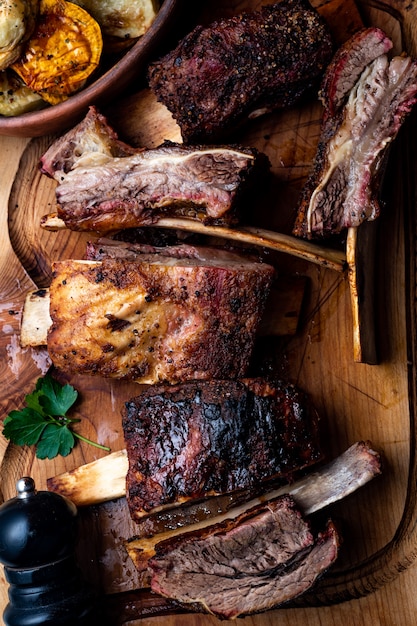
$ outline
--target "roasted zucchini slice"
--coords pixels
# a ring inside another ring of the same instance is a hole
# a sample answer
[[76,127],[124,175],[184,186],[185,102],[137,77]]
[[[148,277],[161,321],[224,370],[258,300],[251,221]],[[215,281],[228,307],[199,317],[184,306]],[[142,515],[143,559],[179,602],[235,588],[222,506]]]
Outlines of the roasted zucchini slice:
[[29,89],[17,75],[8,70],[0,71],[0,115],[9,117],[19,115],[40,108],[46,104],[40,96]]
[[156,16],[160,5],[159,0],[74,0],[76,4],[82,7],[92,15],[100,25],[105,42],[105,51],[111,53],[113,49],[118,43],[120,47],[131,44],[148,30]]

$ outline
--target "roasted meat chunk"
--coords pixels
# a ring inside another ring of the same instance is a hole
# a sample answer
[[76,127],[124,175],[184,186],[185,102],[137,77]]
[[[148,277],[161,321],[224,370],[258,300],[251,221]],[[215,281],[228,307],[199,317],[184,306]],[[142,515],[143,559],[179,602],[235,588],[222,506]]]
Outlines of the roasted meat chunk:
[[266,264],[248,261],[245,257],[229,253],[224,257],[204,262],[197,259],[163,257],[144,262],[108,259],[101,262],[70,260],[54,263],[50,294],[50,314],[52,321],[47,340],[48,351],[53,362],[61,370],[72,373],[93,374],[147,383],[166,381],[173,383],[191,379],[232,378],[244,375],[248,366],[256,332],[274,275],[274,268]]
[[258,378],[239,381],[192,381],[175,386],[156,385],[144,390],[136,397],[127,402],[123,414],[123,428],[129,462],[127,481],[127,497],[132,518],[138,520],[158,509],[177,506],[191,500],[201,499],[216,494],[244,490],[255,491],[272,479],[286,483],[296,471],[312,465],[322,459],[318,430],[318,417],[305,394],[293,386],[279,381],[271,382]]
[[[264,491],[248,500],[244,492],[237,492],[188,503],[176,508],[158,512],[143,519],[137,524],[138,534],[126,541],[126,549],[139,572],[146,572],[149,560],[156,554],[156,545],[167,540],[173,541],[178,536],[190,531],[201,531],[210,526],[221,524],[226,521],[242,519],[245,514],[285,495],[291,495],[304,515],[310,515],[346,497],[382,473],[382,460],[380,454],[371,448],[370,442],[359,441],[325,465],[320,464],[316,469],[307,471],[302,477],[293,482]],[[48,487],[70,497],[74,497],[74,476],[71,472],[68,490],[65,485],[66,474],[48,483]],[[79,484],[78,496],[82,502],[85,497],[85,485]],[[90,483],[87,490],[91,493],[92,489]]]
[[152,224],[161,216],[171,215],[190,217],[208,223],[227,224],[236,222],[236,205],[243,188],[258,164],[256,150],[236,147],[188,147],[168,142],[157,148],[138,152],[129,157],[101,159],[98,165],[79,165],[68,173],[57,186],[56,195],[58,206],[58,215],[70,229],[104,232]]
[[339,540],[334,525],[330,522],[324,532],[314,536],[308,523],[297,509],[291,497],[283,496],[276,500],[248,511],[238,519],[211,526],[199,531],[184,534],[156,545],[156,554],[149,562],[152,575],[151,588],[158,593],[186,604],[191,604],[193,609],[207,611],[222,619],[232,619],[270,609],[293,599],[310,588],[316,581],[337,559]]
[[97,108],[92,106],[82,121],[53,142],[46,152],[42,156],[40,162],[40,170],[44,174],[59,181],[71,170],[83,162],[88,165],[97,164],[109,157],[122,157],[132,155],[138,150],[120,140],[117,134]]
[[223,146],[186,146],[168,141],[154,149],[133,148],[121,141],[106,119],[93,107],[82,122],[52,144],[41,159],[41,172],[57,181],[56,196],[59,217],[69,229],[80,231],[90,230],[103,233],[152,224],[163,216],[182,216],[208,223],[227,225],[235,223],[238,219],[243,197],[255,181],[261,179],[268,171],[270,165],[267,157],[253,148],[235,145]]
[[272,110],[289,106],[295,102],[320,79],[332,53],[331,37],[326,23],[308,3],[300,0],[285,0],[271,5],[263,6],[260,10],[217,21],[206,27],[198,26],[180,42],[177,47],[149,68],[149,84],[159,100],[170,110],[180,127],[183,139],[187,143],[216,141],[244,121]]
[[384,162],[388,149],[417,99],[417,61],[405,56],[397,56],[390,60],[387,54],[393,44],[379,28],[369,28],[357,33],[337,52],[326,73],[321,91],[324,113],[320,139],[312,172],[302,192],[293,234],[309,239],[324,237],[340,233],[348,228],[359,226],[363,221],[375,219],[380,214],[379,191]]

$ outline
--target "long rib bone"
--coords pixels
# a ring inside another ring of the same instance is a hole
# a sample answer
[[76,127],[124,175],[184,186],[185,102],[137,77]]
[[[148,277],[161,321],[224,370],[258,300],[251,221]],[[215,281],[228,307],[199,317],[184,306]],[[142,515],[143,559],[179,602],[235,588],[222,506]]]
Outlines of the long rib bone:
[[[346,256],[344,252],[323,246],[313,242],[307,241],[288,235],[260,228],[248,226],[242,226],[235,228],[208,225],[189,219],[177,217],[173,218],[160,218],[152,226],[169,229],[180,230],[237,241],[247,245],[261,247],[288,254],[338,272],[343,272],[346,268]],[[41,221],[42,228],[52,232],[66,229],[65,222],[54,212],[43,217]]]
[[[335,459],[291,485],[287,485],[252,500],[243,506],[253,506],[258,503],[262,503],[285,493],[291,494],[305,514],[310,514],[346,496],[368,482],[381,472],[380,456],[365,442],[357,442]],[[125,480],[128,468],[128,461],[126,451],[122,450],[47,480],[48,489],[70,498],[77,506],[96,504],[124,496],[126,492]],[[232,515],[230,510],[227,515]]]

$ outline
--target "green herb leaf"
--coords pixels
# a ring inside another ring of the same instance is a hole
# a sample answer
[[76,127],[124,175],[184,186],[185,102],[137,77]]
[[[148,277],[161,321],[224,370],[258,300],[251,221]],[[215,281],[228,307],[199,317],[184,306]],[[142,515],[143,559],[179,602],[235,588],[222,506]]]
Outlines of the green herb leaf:
[[43,416],[38,413],[31,408],[27,407],[19,411],[13,411],[5,418],[4,423],[3,435],[17,445],[35,445],[40,438],[47,424]]
[[68,427],[53,423],[46,426],[42,438],[39,442],[36,449],[36,454],[37,458],[42,459],[48,458],[50,459],[54,458],[58,455],[67,456],[71,451],[75,444],[75,439],[73,434]]
[[63,386],[50,376],[46,376],[38,380],[36,388],[37,389],[39,402],[42,407],[49,416],[64,416],[77,399],[78,393],[71,385],[67,384]]
[[81,420],[66,416],[67,412],[75,402],[79,394],[70,384],[62,385],[49,375],[38,379],[35,390],[25,397],[26,407],[18,411],[11,411],[4,421],[3,435],[17,445],[36,445],[36,456],[41,459],[51,459],[58,455],[67,456],[75,445],[75,438],[107,451],[111,450],[106,446],[100,445],[71,430],[71,425]]
[[25,401],[27,406],[35,411],[41,415],[46,415],[42,406],[41,405],[39,400],[40,392],[36,391],[33,392],[25,397]]

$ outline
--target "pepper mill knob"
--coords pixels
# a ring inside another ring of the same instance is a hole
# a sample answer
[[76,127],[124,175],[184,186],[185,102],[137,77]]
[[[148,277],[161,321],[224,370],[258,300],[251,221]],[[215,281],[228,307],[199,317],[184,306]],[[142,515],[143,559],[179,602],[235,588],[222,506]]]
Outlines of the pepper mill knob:
[[34,480],[30,477],[23,477],[17,481],[16,486],[16,490],[19,497],[27,497],[28,494],[31,494],[36,492]]
[[33,479],[29,477],[23,477],[16,482],[17,496],[0,505],[0,561],[4,566],[6,579],[9,584],[9,602],[3,614],[5,626],[17,626],[94,624],[96,619],[93,593],[82,580],[75,559],[75,549],[77,533],[77,509],[70,500],[52,492],[37,491]]

